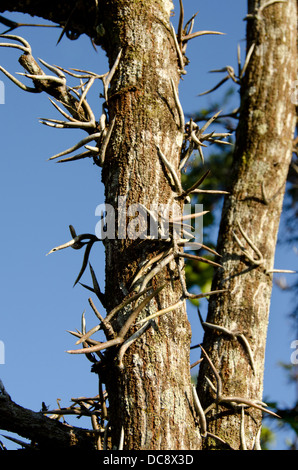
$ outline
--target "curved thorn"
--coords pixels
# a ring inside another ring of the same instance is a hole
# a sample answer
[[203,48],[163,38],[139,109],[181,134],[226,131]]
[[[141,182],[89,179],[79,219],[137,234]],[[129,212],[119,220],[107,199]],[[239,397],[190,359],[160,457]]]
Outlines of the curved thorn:
[[222,382],[219,374],[213,364],[207,353],[203,347],[202,345],[199,345],[211,368],[213,372],[216,379],[217,385],[217,392],[216,390],[217,396],[217,400],[220,400],[222,393]]
[[84,130],[92,128],[94,129],[94,125],[93,124],[89,122],[79,121],[72,121],[70,122],[58,120],[47,118],[40,118],[39,122],[50,127],[59,128],[78,128]]
[[255,43],[253,43],[250,48],[247,54],[244,65],[239,76],[240,79],[243,78],[243,77],[245,73],[251,57],[253,53],[255,47]]
[[49,160],[52,160],[57,158],[68,154],[76,150],[89,142],[98,138],[101,136],[101,132],[99,132],[90,135],[81,140],[81,141],[72,147],[51,157],[50,156]]
[[100,166],[103,166],[105,158],[106,150],[113,131],[116,120],[116,115],[113,119],[113,120],[109,126],[106,134],[100,148],[99,156],[99,160]]
[[185,119],[183,109],[181,105],[175,85],[173,80],[171,77],[171,84],[175,102],[178,112],[180,124],[179,129],[184,132],[185,124]]
[[58,76],[58,77],[63,79],[66,80],[65,74],[58,68],[54,66],[49,64],[42,59],[40,57],[38,60],[40,61],[42,65],[43,65]]
[[1,66],[0,67],[0,71],[1,71],[15,84],[20,88],[25,91],[33,93],[39,93],[42,91],[36,88],[28,87],[18,80],[11,74],[5,69]]
[[25,53],[30,54],[31,54],[31,47],[28,41],[21,37],[16,35],[2,34],[0,36],[1,37],[14,40],[15,40],[21,43],[24,47],[8,43],[6,44],[2,43],[0,46],[17,48],[23,50]]
[[111,81],[119,64],[122,53],[122,49],[121,48],[114,63],[111,69],[108,74],[103,76],[104,94],[104,96],[107,103],[108,100],[108,88]]
[[216,90],[217,89],[223,84],[230,78],[230,75],[228,75],[223,79],[215,86],[211,89],[205,92],[199,94],[198,96],[202,96],[210,93]]
[[173,167],[167,159],[160,149],[158,145],[156,145],[157,150],[160,158],[166,167],[170,172],[171,175],[174,182],[174,185],[178,194],[181,195],[182,191],[183,192],[180,180],[179,179],[174,168]]
[[137,293],[126,299],[113,309],[107,316],[105,320],[108,321],[110,321],[114,316],[114,315],[126,306],[131,303],[138,299],[141,295],[143,295],[148,292],[151,288],[150,286],[143,291]]
[[86,249],[84,254],[83,263],[81,269],[77,278],[73,286],[73,287],[78,283],[84,272],[87,266],[90,252],[92,247],[96,240],[92,240],[88,243],[87,244]]
[[25,73],[17,72],[18,75],[24,76],[33,80],[46,80],[54,82],[59,84],[60,85],[65,85],[66,80],[62,78],[49,75],[41,75],[29,74]]
[[193,398],[195,409],[200,421],[201,429],[201,435],[204,437],[208,436],[207,435],[207,424],[205,415],[198,396],[197,393],[195,386],[192,383],[191,387],[192,387]]
[[100,152],[100,148],[88,145],[85,145],[85,148],[91,152],[91,153],[98,154]]
[[124,338],[126,334],[137,318],[138,316],[149,302],[156,296],[164,289],[165,285],[162,285],[162,286],[156,289],[143,300],[134,310],[128,318],[126,322],[119,332],[119,336],[120,338]]
[[94,82],[96,77],[91,77],[88,81],[87,85],[82,94],[78,105],[77,111],[79,111],[83,102],[84,101],[87,94]]
[[225,35],[226,33],[215,31],[200,31],[193,33],[189,34],[183,38],[183,42],[186,42],[194,38],[204,35],[214,34],[215,35]]
[[184,71],[184,62],[182,52],[178,42],[174,26],[171,24],[170,23],[171,33],[172,31],[172,36],[174,40],[175,47],[179,62],[179,67],[181,71]]
[[170,306],[160,310],[137,322],[137,324],[142,324],[142,323],[150,321],[160,316],[170,312],[177,309],[178,308],[184,303],[184,299],[180,299],[180,300],[176,302],[176,303]]
[[64,159],[58,160],[57,163],[62,163],[67,162],[74,161],[86,158],[87,157],[92,157],[93,153],[89,151],[87,151],[80,154],[75,155]]

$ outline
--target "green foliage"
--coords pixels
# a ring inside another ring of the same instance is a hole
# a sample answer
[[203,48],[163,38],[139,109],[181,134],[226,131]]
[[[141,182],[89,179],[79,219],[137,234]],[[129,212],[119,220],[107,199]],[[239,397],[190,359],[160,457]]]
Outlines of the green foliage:
[[275,443],[275,436],[273,432],[267,427],[262,427],[261,436],[261,442],[260,442],[262,450],[270,450],[271,446]]

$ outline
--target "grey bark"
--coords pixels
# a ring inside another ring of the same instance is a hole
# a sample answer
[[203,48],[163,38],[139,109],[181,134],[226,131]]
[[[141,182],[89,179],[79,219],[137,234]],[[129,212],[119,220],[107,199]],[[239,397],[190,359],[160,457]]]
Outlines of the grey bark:
[[[216,272],[212,289],[227,289],[226,293],[210,299],[207,322],[244,334],[252,349],[253,366],[243,342],[214,330],[206,329],[203,346],[220,376],[223,384],[222,396],[237,396],[262,401],[265,351],[272,285],[275,250],[287,176],[292,154],[292,143],[296,120],[295,106],[292,99],[292,84],[297,76],[297,0],[291,0],[285,4],[274,3],[258,12],[258,6],[263,7],[267,2],[249,1],[247,24],[247,50],[255,43],[255,48],[241,87],[241,109],[234,156],[231,193],[225,200],[219,233],[217,250],[221,253],[224,270]],[[208,429],[219,436],[233,448],[241,448],[240,430],[241,411],[230,404],[221,403],[207,414]],[[252,448],[261,425],[261,412],[251,407],[245,410],[245,437],[247,448]],[[214,383],[214,376],[205,360],[200,370],[197,388],[204,407],[210,406],[215,397],[206,380],[208,376]],[[261,254],[262,258],[251,248],[240,232],[238,222]],[[243,247],[256,262],[250,261],[240,248],[234,236],[233,231],[240,240]],[[223,448],[219,441],[213,442],[214,448]]]
[[[103,171],[103,181],[105,186],[106,202],[115,206],[120,195],[126,197],[126,207],[139,202],[149,208],[154,204],[170,204],[177,213],[181,213],[181,202],[177,201],[167,171],[158,154],[157,144],[178,173],[179,157],[183,137],[170,79],[172,78],[177,88],[179,77],[177,57],[169,22],[172,1],[164,0],[136,4],[126,1],[110,1],[106,3],[107,12],[103,16],[109,20],[103,23],[107,36],[105,43],[108,56],[113,60],[121,47],[123,52],[108,102],[111,119],[116,118],[115,131],[112,135]],[[115,371],[106,377],[109,397],[114,442],[118,442],[121,425],[124,429],[126,448],[141,449],[197,449],[200,441],[192,412],[192,395],[190,383],[189,350],[191,334],[184,301],[182,306],[157,320],[138,341],[129,348],[124,356],[124,369],[113,368],[114,357],[108,359],[108,369]],[[130,240],[129,236],[123,240],[106,240],[106,293],[109,310],[119,303],[130,291],[130,285],[136,272],[146,260],[156,255],[162,247],[161,242],[142,240]],[[152,301],[146,311],[147,315],[176,303],[182,293],[176,265],[174,261],[158,276],[153,279],[154,288],[167,283],[166,288]],[[123,312],[114,323],[116,329],[121,327],[123,320]]]

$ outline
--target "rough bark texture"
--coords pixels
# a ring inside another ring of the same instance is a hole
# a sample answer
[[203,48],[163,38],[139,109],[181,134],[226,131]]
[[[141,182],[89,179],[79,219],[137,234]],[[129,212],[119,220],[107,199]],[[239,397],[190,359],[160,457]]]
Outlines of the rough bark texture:
[[[98,2],[98,14],[85,2],[42,2],[3,2],[0,10],[20,11],[41,16],[63,25],[67,24],[66,31],[70,37],[72,32],[85,32],[106,50],[111,67],[121,49],[121,59],[111,85],[107,106],[110,124],[115,119],[115,125],[110,139],[102,174],[106,195],[106,203],[118,208],[119,195],[126,198],[126,208],[136,203],[141,203],[149,209],[155,204],[166,204],[173,209],[174,213],[180,215],[183,201],[177,199],[168,171],[158,155],[157,144],[177,171],[179,163],[184,129],[181,122],[171,80],[177,90],[180,77],[176,50],[170,26],[170,16],[173,5],[171,0],[130,1],[126,0],[103,0]],[[106,384],[109,398],[109,421],[112,431],[111,446],[118,447],[122,428],[124,432],[124,449],[197,449],[200,445],[201,439],[194,417],[190,374],[189,351],[191,333],[184,302],[179,308],[152,323],[146,333],[127,350],[120,369],[117,348],[108,350],[103,361],[93,370],[99,373],[102,382]],[[128,234],[121,240],[116,232],[116,240],[106,239],[106,302],[108,311],[120,303],[130,290],[133,277],[144,262],[169,246],[158,241],[133,241]],[[142,312],[138,319],[177,302],[182,294],[176,262],[170,264],[152,282],[153,289],[166,283],[166,287]],[[117,333],[133,309],[131,305],[113,319],[113,327]],[[123,214],[121,210],[116,213],[116,223]],[[126,229],[135,216],[130,217],[125,223]]]
[[[265,1],[249,1],[249,12],[252,16],[247,19],[247,51],[254,42],[255,48],[241,90],[241,110],[234,157],[231,193],[225,200],[219,234],[217,250],[222,254],[223,271],[217,270],[211,290],[225,288],[229,290],[219,297],[211,297],[207,321],[244,334],[249,342],[252,349],[255,373],[242,342],[210,329],[206,330],[203,344],[223,382],[223,396],[238,396],[262,401],[265,347],[272,285],[272,274],[266,272],[274,267],[274,255],[287,175],[291,159],[293,134],[296,120],[295,107],[291,100],[291,83],[297,78],[297,9],[296,0],[290,0],[285,4],[272,4],[257,15],[257,6],[265,5]],[[222,438],[233,448],[241,449],[240,434],[241,411],[221,403],[207,414],[208,430]],[[251,407],[245,411],[245,434],[247,447],[251,449],[261,424],[261,412]],[[214,395],[206,381],[207,376],[215,383],[214,376],[206,360],[201,366],[197,388],[205,409],[214,399]],[[253,258],[258,259],[239,231],[238,221],[253,244],[261,251],[263,262],[255,265],[243,254],[233,235],[234,231]],[[223,447],[218,441],[214,441],[214,448]]]
[[[117,207],[119,195],[126,198],[126,207],[139,202],[149,208],[154,204],[172,204],[175,211],[181,211],[181,204],[174,199],[175,194],[169,180],[167,171],[159,157],[156,148],[158,144],[170,163],[177,169],[183,133],[179,127],[179,118],[170,79],[173,78],[176,88],[179,80],[177,58],[169,22],[172,2],[167,0],[139,2],[111,1],[105,3],[106,12],[104,26],[107,36],[103,41],[111,64],[122,47],[123,53],[108,101],[110,118],[117,117],[103,171],[103,180],[106,190],[106,202]],[[126,449],[197,449],[200,440],[196,430],[191,408],[192,398],[190,384],[189,349],[191,333],[184,303],[183,306],[157,320],[141,338],[129,348],[124,358],[124,368],[120,370],[112,364],[113,357],[108,359],[108,368],[110,372],[105,378],[108,390],[114,445],[119,441],[119,433],[123,425]],[[128,232],[127,239],[106,240],[106,290],[108,309],[115,307],[130,290],[130,285],[137,270],[146,260],[155,255],[161,247],[160,242],[143,240],[131,240]],[[157,287],[166,282],[167,286],[150,304],[142,316],[173,304],[181,297],[181,288],[175,263],[164,270],[162,275],[154,279],[153,286]],[[115,321],[115,327],[119,329],[131,308]],[[116,221],[124,215],[120,210]]]

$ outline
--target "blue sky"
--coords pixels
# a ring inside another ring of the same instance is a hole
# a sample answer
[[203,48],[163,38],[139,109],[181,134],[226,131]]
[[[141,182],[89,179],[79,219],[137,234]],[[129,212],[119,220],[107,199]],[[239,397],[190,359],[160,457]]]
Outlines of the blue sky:
[[[14,401],[38,412],[43,400],[49,407],[56,407],[56,399],[61,397],[61,405],[68,405],[71,397],[96,395],[97,391],[97,377],[90,373],[90,364],[84,357],[68,355],[65,351],[74,347],[75,340],[66,330],[80,329],[81,314],[85,309],[88,330],[97,323],[88,303],[89,293],[79,285],[72,287],[81,265],[83,252],[69,249],[45,256],[54,247],[71,239],[68,227],[71,223],[78,233],[85,232],[93,233],[98,219],[95,215],[96,206],[104,202],[100,169],[87,160],[64,164],[46,161],[50,156],[73,145],[85,135],[83,131],[52,129],[38,123],[38,117],[60,118],[45,94],[35,95],[23,92],[1,74],[0,78],[5,84],[5,104],[0,104],[0,200],[1,222],[0,243],[1,251],[0,276],[1,282],[0,339],[5,344],[5,364],[0,364],[0,377]],[[179,88],[180,97],[185,113],[191,113],[219,98],[228,85],[212,94],[200,98],[196,95],[215,85],[221,76],[207,73],[212,69],[231,65],[237,68],[237,46],[240,42],[244,60],[246,2],[237,0],[214,1],[184,0],[186,20],[199,10],[195,28],[202,30],[216,30],[224,32],[226,36],[206,36],[190,41],[187,52],[190,62],[186,75]],[[270,315],[266,361],[264,396],[285,405],[292,404],[295,398],[293,386],[289,386],[285,375],[277,363],[281,361],[288,363],[292,352],[290,345],[293,338],[288,316],[293,307],[292,297],[274,287]],[[33,56],[63,67],[87,69],[99,73],[107,72],[107,59],[101,51],[95,52],[88,38],[83,37],[71,42],[65,36],[58,46],[56,44],[60,31],[53,28],[21,28],[14,33],[22,36],[30,42]],[[297,269],[297,258],[292,247],[280,247],[277,251],[275,268]],[[0,48],[0,64],[12,73],[23,71],[18,62],[19,50]],[[93,248],[90,260],[95,270],[102,289],[104,291],[104,248],[98,243]],[[100,81],[91,91],[88,99],[97,118],[101,112],[101,102],[97,98],[102,89]],[[193,329],[193,345],[201,340],[202,331],[195,311],[190,307],[189,314]],[[23,15],[7,13],[6,17],[23,22],[41,22]],[[281,435],[274,448],[283,448],[285,435]],[[90,283],[90,277],[87,271],[81,282]],[[192,361],[196,361],[198,352],[193,352]],[[177,25],[177,13],[172,22]],[[235,93],[235,106],[239,96]],[[5,441],[9,449],[12,444]],[[74,421],[78,426],[84,423]]]

